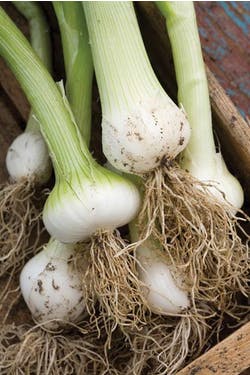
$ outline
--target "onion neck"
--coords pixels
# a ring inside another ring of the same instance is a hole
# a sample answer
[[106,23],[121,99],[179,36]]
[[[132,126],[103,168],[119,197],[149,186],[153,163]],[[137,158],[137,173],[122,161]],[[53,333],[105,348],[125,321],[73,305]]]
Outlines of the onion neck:
[[206,169],[208,175],[214,168],[214,159],[216,152],[212,128],[212,121],[208,87],[196,20],[194,7],[192,2],[165,2],[157,2],[157,5],[166,18],[167,27],[172,49],[178,86],[178,101],[184,108],[187,114],[189,122],[191,126],[191,136],[188,144],[182,155],[181,163],[182,167],[188,170],[193,169]]
[[142,39],[133,7],[131,2],[83,2],[90,37],[90,41],[101,100],[102,105],[103,115],[106,116],[110,114],[128,110],[142,99],[142,93],[144,98],[151,97],[152,93],[156,94],[162,89],[151,67]]

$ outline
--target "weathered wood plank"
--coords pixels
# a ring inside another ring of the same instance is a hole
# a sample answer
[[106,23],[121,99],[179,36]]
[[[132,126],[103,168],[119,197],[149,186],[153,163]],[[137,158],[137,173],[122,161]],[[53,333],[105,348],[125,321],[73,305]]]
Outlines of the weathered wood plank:
[[250,32],[249,28],[250,22],[250,2],[244,2],[224,1],[219,2],[208,1],[204,2],[196,2],[196,10],[199,29],[202,46],[206,63],[214,74],[226,92],[231,98],[243,116],[244,117],[250,116],[249,100],[250,96],[250,73],[249,69],[250,63],[250,56],[249,52],[250,48],[249,38]]
[[250,322],[249,322],[224,340],[195,360],[189,365],[177,373],[177,375],[237,375],[250,366]]

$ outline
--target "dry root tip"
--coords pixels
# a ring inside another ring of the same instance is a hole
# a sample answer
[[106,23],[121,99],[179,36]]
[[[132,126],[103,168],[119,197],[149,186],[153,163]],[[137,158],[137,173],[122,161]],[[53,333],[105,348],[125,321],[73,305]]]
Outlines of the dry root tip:
[[[10,270],[20,270],[24,264],[27,257],[34,252],[40,236],[41,230],[41,202],[39,208],[38,200],[36,193],[34,181],[22,180],[21,182],[9,183],[0,187],[0,277]],[[42,201],[40,196],[39,201]],[[31,239],[31,234],[33,235]]]
[[[232,210],[230,205],[217,200],[209,191],[209,184],[200,182],[176,165],[171,168],[163,166],[147,177],[145,184],[145,197],[139,220],[142,240],[151,236],[159,241],[162,245],[167,261],[172,269],[184,280],[184,286],[189,293],[194,306],[203,305],[205,310],[209,311],[208,316],[212,314],[219,324],[223,315],[227,314],[236,318],[242,313],[236,301],[236,297],[239,292],[244,295],[248,295],[249,267],[248,246],[249,236],[245,233],[236,217],[232,215]],[[241,212],[245,221],[250,219]],[[239,235],[239,231],[245,238],[244,242]]]
[[40,375],[49,374],[53,375],[64,374],[79,374],[83,375],[110,374],[118,374],[108,362],[104,355],[102,341],[97,341],[97,334],[92,329],[89,331],[78,326],[72,326],[71,330],[67,332],[50,332],[45,330],[40,326],[29,327],[24,325],[17,326],[13,325],[0,326],[0,361],[1,375],[15,375],[20,373],[34,375]]
[[12,281],[14,277],[23,267],[27,259],[33,255],[38,249],[38,245],[42,229],[41,215],[42,209],[42,201],[36,192],[34,181],[24,179],[18,182],[5,184],[0,187],[0,272],[1,282],[4,286],[0,293],[0,299],[2,303],[9,293],[13,293],[12,285]]
[[[87,308],[93,319],[96,314],[95,307],[96,297],[99,303],[100,314],[108,321],[113,320],[113,327],[107,329],[112,331],[117,325],[134,327],[142,323],[144,319],[145,309],[145,302],[141,290],[141,284],[137,276],[136,263],[132,248],[129,248],[121,237],[118,231],[113,233],[109,232],[98,234],[91,239],[90,248],[90,263],[83,281],[83,287],[86,292]],[[86,285],[85,279],[89,281]]]
[[198,356],[206,344],[207,340],[207,326],[205,321],[190,314],[185,316],[179,317],[172,317],[152,316],[143,330],[130,332],[130,343],[133,354],[127,364],[126,375],[141,375],[145,373],[152,375],[166,374],[170,375],[174,374],[187,364],[191,360]]

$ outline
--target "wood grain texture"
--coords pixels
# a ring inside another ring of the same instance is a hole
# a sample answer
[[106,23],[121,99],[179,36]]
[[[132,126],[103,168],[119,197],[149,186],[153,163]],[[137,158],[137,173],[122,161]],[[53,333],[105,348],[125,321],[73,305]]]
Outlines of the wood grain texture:
[[194,361],[189,365],[177,373],[176,375],[238,375],[244,370],[250,367],[250,322],[245,325],[231,335]]

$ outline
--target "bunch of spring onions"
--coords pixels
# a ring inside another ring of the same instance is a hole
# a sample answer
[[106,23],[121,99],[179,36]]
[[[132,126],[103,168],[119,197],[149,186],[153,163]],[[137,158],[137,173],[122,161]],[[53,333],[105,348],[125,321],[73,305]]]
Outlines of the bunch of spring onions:
[[[192,3],[160,2],[158,6],[167,20],[167,28],[172,46],[178,84],[180,109],[167,95],[156,78],[145,50],[133,7],[132,2],[54,2],[54,7],[61,34],[66,74],[66,94],[61,82],[57,87],[48,72],[27,41],[1,8],[0,11],[0,53],[16,76],[31,104],[35,119],[48,148],[55,172],[55,185],[46,202],[43,213],[44,225],[52,237],[44,249],[24,266],[20,279],[22,293],[35,321],[47,329],[70,328],[70,334],[49,332],[34,326],[28,331],[23,327],[16,328],[17,344],[11,345],[14,329],[2,326],[0,332],[0,366],[6,374],[14,374],[17,367],[39,374],[81,370],[81,374],[142,374],[149,366],[154,374],[174,374],[189,358],[199,354],[207,342],[213,330],[219,329],[222,318],[226,315],[238,318],[242,312],[235,301],[237,292],[247,295],[247,247],[237,234],[238,225],[235,214],[243,201],[242,190],[238,182],[228,171],[220,153],[216,153],[213,139],[209,98],[194,10]],[[90,46],[101,100],[102,112],[103,150],[112,167],[106,170],[96,162],[88,149],[90,137],[92,77],[93,69]],[[129,247],[116,228],[129,223],[130,241]],[[117,350],[123,341],[124,350]],[[30,351],[30,344],[35,348],[35,353]]]
[[[128,253],[115,258],[116,251],[124,248],[124,243],[117,231],[112,234],[116,227],[124,225],[134,218],[139,209],[140,202],[140,195],[135,185],[123,177],[101,167],[92,157],[77,125],[67,100],[61,89],[57,87],[38,57],[32,50],[27,41],[1,8],[0,45],[0,52],[16,76],[31,104],[36,117],[40,124],[40,129],[47,144],[54,168],[55,174],[55,185],[46,202],[43,214],[43,219],[46,227],[53,238],[46,248],[26,265],[21,276],[21,284],[24,297],[33,314],[35,319],[42,322],[49,319],[55,319],[58,312],[59,319],[73,320],[78,319],[85,305],[82,296],[79,299],[78,280],[69,269],[69,259],[72,254],[72,246],[61,245],[58,240],[68,244],[75,243],[82,240],[88,240],[91,247],[92,264],[101,270],[95,274],[97,287],[95,291],[101,304],[106,306],[110,303],[113,310],[117,307],[120,319],[128,320],[127,315],[134,306],[134,295],[130,291],[134,292],[137,280],[132,271],[134,260]],[[63,288],[64,283],[69,284],[69,288]],[[103,275],[110,278],[108,280],[103,279]],[[86,63],[92,63],[89,57]],[[133,296],[127,299],[130,292]],[[137,292],[140,299],[139,287]],[[98,296],[98,283],[100,284]],[[60,10],[57,5],[58,15]],[[85,103],[90,103],[89,98]],[[119,298],[115,299],[118,294]]]

